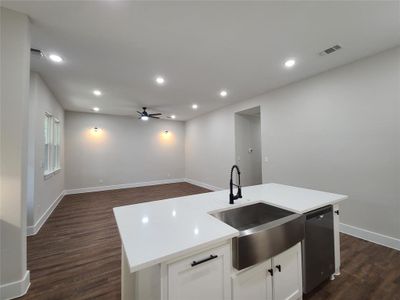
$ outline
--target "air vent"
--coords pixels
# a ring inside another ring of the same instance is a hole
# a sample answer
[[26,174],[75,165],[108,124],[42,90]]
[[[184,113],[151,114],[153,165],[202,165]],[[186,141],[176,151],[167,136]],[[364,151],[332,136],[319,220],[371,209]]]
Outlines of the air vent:
[[44,56],[43,52],[41,50],[32,48],[30,50],[32,54],[38,55],[42,57]]
[[321,56],[334,53],[335,52],[341,49],[342,47],[339,45],[335,45],[335,46],[328,48],[319,53]]

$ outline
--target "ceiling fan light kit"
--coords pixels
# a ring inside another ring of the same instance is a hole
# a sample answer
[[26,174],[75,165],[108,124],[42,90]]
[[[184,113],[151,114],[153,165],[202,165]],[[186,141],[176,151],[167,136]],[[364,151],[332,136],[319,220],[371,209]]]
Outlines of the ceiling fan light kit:
[[140,120],[145,121],[149,120],[149,118],[156,119],[160,119],[161,113],[153,113],[149,114],[146,110],[147,110],[147,107],[143,107],[143,112],[137,111]]

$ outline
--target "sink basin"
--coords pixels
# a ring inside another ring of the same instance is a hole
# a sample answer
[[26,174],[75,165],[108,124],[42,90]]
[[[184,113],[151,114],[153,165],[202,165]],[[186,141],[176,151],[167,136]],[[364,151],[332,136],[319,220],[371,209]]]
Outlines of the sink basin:
[[210,214],[225,223],[233,227],[239,231],[239,236],[234,238],[232,242],[233,257],[233,266],[239,270],[243,269],[255,264],[266,260],[280,253],[296,244],[304,238],[304,230],[305,218],[302,214],[298,214],[263,203],[252,204]]

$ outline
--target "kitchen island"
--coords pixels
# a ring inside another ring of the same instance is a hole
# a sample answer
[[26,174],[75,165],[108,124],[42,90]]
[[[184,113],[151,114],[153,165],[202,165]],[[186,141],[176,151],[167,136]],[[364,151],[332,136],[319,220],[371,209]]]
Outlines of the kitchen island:
[[[348,196],[271,183],[242,188],[243,198],[236,200],[234,205],[228,204],[230,191],[226,190],[125,206],[113,208],[122,242],[122,299],[167,299],[171,300],[184,299],[190,294],[191,299],[195,299],[194,294],[200,299],[242,299],[257,290],[257,295],[263,294],[277,300],[283,297],[278,291],[279,282],[272,283],[272,276],[265,282],[271,281],[266,287],[246,287],[244,283],[248,277],[250,282],[256,282],[253,277],[259,272],[266,273],[264,264],[271,265],[268,261],[238,272],[232,267],[231,240],[239,235],[239,231],[214,217],[211,213],[260,202],[299,214],[303,214],[332,204],[335,211],[338,211],[338,202],[345,200]],[[291,299],[301,298],[301,248],[299,244],[287,249],[298,256],[296,268],[296,277],[292,278],[294,291]],[[337,212],[334,221],[335,249],[335,273],[340,274],[339,234],[339,216]],[[205,259],[206,263],[201,265],[201,271],[193,273],[194,267]],[[244,285],[250,292],[237,288]],[[290,289],[286,285],[284,289],[291,293]],[[272,285],[276,285],[274,294]]]

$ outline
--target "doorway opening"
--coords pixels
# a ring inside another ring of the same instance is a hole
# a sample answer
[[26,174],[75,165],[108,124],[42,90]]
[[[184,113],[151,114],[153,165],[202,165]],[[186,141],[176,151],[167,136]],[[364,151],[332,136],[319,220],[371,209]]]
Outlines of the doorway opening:
[[235,113],[235,155],[236,163],[239,167],[241,172],[241,186],[247,186],[261,184],[262,182],[262,163],[261,140],[261,124],[260,107],[258,106],[253,108],[248,109]]

